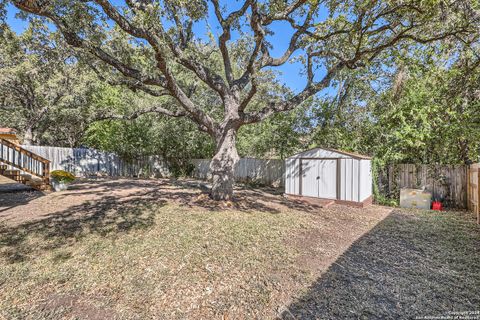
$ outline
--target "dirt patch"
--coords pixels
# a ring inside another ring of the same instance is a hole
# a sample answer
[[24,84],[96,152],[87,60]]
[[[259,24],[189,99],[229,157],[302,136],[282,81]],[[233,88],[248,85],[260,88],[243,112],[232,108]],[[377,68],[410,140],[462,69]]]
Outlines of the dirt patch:
[[300,253],[297,258],[297,264],[305,266],[310,272],[313,275],[319,276],[323,272],[355,241],[374,227],[380,221],[387,217],[392,210],[391,208],[377,206],[373,206],[366,208],[358,208],[339,205],[332,205],[319,211],[310,213],[316,217],[312,220],[311,229],[299,233],[296,237],[286,240],[296,247]]
[[101,320],[113,320],[119,318],[112,309],[106,308],[92,297],[85,298],[77,295],[59,294],[51,294],[42,302],[37,306],[33,307],[30,312],[29,318],[46,319],[78,319]]

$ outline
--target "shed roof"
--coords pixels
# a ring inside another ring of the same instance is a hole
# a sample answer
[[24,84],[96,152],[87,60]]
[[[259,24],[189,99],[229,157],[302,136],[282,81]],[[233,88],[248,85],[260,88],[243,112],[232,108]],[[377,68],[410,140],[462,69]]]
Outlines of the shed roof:
[[[292,155],[290,158],[292,158],[296,157],[305,153],[311,153],[312,151],[319,150],[324,150],[332,153],[336,153],[342,155],[356,159],[360,159],[371,160],[372,158],[368,156],[359,154],[358,153],[350,152],[345,151],[331,148],[317,147]],[[321,158],[323,157],[319,157],[317,158]]]
[[324,149],[336,152],[347,155],[351,156],[352,158],[361,159],[371,160],[372,158],[369,156],[368,156],[353,152],[349,152],[335,149],[327,148],[322,148]]

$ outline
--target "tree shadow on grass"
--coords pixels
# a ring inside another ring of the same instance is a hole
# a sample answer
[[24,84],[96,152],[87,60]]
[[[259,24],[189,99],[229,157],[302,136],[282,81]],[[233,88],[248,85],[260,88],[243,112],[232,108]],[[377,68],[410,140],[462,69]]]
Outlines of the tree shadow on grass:
[[[154,224],[155,209],[166,204],[165,200],[155,198],[152,194],[144,194],[140,197],[131,197],[124,200],[114,196],[104,196],[97,200],[72,206],[65,210],[53,213],[41,219],[26,222],[16,226],[0,225],[0,248],[3,247],[1,253],[10,262],[16,262],[25,260],[44,250],[50,250],[74,243],[88,234],[97,234],[103,236],[113,233],[123,233],[134,229],[149,228]],[[27,237],[31,235],[40,236],[43,241],[36,246],[29,245]]]
[[20,190],[4,191],[0,190],[0,218],[3,212],[7,211],[16,207],[28,204],[29,202],[34,200],[45,195],[44,193],[39,191],[33,190]]
[[6,178],[0,175],[0,217],[2,216],[2,212],[4,212],[13,208],[27,204],[31,201],[45,195],[43,192],[37,191],[28,186],[22,184]]
[[[265,212],[275,214],[286,208],[305,211],[316,211],[318,207],[308,204],[287,200],[277,194],[267,191],[244,189],[238,189],[238,199],[230,204],[211,200],[207,195],[208,187],[202,182],[190,180],[169,180],[116,179],[112,180],[84,181],[73,185],[71,190],[55,195],[52,201],[72,201],[72,197],[83,197],[86,201],[69,207],[61,211],[53,212],[15,226],[0,225],[0,253],[10,262],[23,261],[44,250],[51,250],[72,244],[88,234],[97,234],[103,236],[113,233],[127,232],[133,229],[146,228],[153,226],[158,207],[171,203],[175,203],[185,207],[210,211],[237,210],[247,212]],[[31,236],[40,236],[43,240],[39,246],[29,244],[28,237]]]
[[[293,210],[305,212],[318,212],[322,205],[294,199],[288,199],[283,196],[284,192],[283,188],[263,187],[253,187],[240,183],[236,183],[234,194],[234,199],[227,208],[234,210],[249,212],[258,211],[272,213],[279,213],[285,210]],[[204,201],[198,201],[198,197],[189,202],[184,200],[185,205],[202,207],[209,210],[226,210],[225,203],[208,199],[208,195],[210,190],[210,185],[204,181],[192,180],[175,180],[171,183],[181,188],[196,188],[202,192]]]
[[282,311],[281,319],[408,319],[427,316],[446,316],[453,311],[476,311],[480,305],[480,297],[478,290],[480,286],[480,273],[478,269],[480,262],[480,228],[471,222],[452,213],[404,214],[400,210],[392,213],[367,234],[358,240],[309,288],[307,292]]
[[252,188],[242,184],[237,184],[235,188],[234,201],[227,203],[220,201],[211,200],[209,197],[210,186],[207,182],[191,179],[101,179],[97,180],[89,180],[83,181],[73,186],[65,195],[70,196],[103,195],[111,194],[114,191],[119,191],[138,190],[139,194],[155,194],[157,198],[163,199],[167,201],[173,201],[182,205],[194,208],[199,208],[211,211],[234,210],[249,212],[258,211],[272,213],[278,213],[286,209],[310,212],[314,212],[321,208],[321,205],[309,203],[298,200],[288,199],[283,196],[283,190],[278,188]]

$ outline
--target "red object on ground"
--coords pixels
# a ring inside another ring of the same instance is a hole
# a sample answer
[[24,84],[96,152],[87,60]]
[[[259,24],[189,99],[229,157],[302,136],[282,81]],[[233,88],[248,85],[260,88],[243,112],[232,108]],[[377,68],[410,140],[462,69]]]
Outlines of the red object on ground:
[[442,211],[442,203],[439,201],[434,201],[432,204],[432,210]]

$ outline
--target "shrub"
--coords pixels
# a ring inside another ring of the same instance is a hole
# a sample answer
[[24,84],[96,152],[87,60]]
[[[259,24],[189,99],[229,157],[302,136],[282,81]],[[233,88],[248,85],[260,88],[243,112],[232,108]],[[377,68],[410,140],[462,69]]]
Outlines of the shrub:
[[56,170],[51,172],[51,177],[57,181],[63,183],[70,183],[74,181],[75,180],[75,176],[71,173],[66,171],[60,170]]

